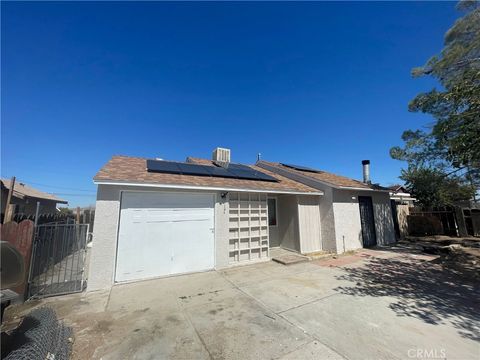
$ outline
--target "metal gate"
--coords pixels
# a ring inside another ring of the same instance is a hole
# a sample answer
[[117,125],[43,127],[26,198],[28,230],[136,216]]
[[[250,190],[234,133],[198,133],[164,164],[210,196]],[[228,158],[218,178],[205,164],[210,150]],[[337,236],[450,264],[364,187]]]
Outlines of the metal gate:
[[376,237],[374,217],[372,199],[371,197],[363,196],[358,197],[360,212],[361,228],[362,230],[363,246],[368,247],[375,246],[377,243]]
[[35,230],[29,278],[28,298],[35,297],[37,298],[79,292],[83,291],[86,286],[85,275],[85,261],[88,230],[88,224],[69,224],[53,223],[36,226]]

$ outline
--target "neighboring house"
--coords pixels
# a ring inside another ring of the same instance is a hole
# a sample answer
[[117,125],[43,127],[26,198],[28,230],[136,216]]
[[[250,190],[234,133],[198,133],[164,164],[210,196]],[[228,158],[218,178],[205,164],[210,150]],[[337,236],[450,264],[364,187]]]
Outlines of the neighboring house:
[[[322,171],[301,166],[262,161],[257,162],[257,166],[313,188],[324,193],[319,205],[321,236],[321,250],[331,251],[339,253],[364,247],[394,243],[396,239],[388,189],[370,182],[370,162],[366,160],[362,161],[364,182]],[[300,247],[295,249],[303,252]]]
[[223,268],[270,259],[270,248],[279,246],[306,254],[322,251],[341,252],[362,247],[362,239],[360,207],[369,221],[364,225],[375,232],[375,239],[370,232],[366,234],[371,245],[395,242],[388,190],[330,174],[335,180],[348,182],[340,186],[317,181],[297,179],[296,170],[280,171],[281,167],[261,161],[255,167],[230,163],[230,150],[217,148],[213,154],[213,160],[188,157],[185,163],[121,156],[114,156],[93,178],[98,187],[94,234],[88,282],[88,290],[108,288],[115,282],[131,281],[169,275]]
[[[68,202],[53,195],[33,188],[28,186],[23,183],[16,181],[14,187],[10,204],[15,206],[13,214],[23,214],[27,216],[35,215],[37,206],[37,202],[40,202],[39,214],[52,214],[57,212],[57,204],[67,204]],[[2,219],[5,214],[6,208],[6,204],[9,190],[11,187],[11,180],[1,179],[1,213]]]
[[417,199],[413,198],[406,188],[402,185],[398,185],[394,185],[387,187],[390,191],[390,196],[391,200],[393,200],[398,204],[407,205],[413,208],[413,204],[416,200]]

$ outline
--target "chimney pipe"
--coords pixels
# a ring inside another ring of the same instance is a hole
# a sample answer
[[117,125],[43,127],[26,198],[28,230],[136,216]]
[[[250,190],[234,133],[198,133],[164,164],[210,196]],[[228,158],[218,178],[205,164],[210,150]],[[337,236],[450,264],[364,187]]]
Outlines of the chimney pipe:
[[362,161],[363,171],[363,182],[367,184],[371,184],[370,173],[370,160],[364,160]]

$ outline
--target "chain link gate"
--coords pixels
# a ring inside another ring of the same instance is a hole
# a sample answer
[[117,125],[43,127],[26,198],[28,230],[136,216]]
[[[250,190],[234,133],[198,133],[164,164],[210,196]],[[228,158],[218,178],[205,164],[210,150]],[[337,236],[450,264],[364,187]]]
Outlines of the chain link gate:
[[32,253],[32,258],[29,276],[28,298],[36,298],[80,292],[84,290],[86,286],[85,275],[85,264],[87,237],[89,228],[89,224],[75,224],[52,223],[50,224],[36,225]]

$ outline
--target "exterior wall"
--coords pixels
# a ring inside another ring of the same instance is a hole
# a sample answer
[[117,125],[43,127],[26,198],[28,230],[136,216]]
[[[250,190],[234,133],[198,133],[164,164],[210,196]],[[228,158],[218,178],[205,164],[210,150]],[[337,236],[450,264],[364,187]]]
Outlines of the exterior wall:
[[333,188],[323,185],[317,186],[325,193],[320,199],[320,209],[319,207],[320,214],[322,246],[322,250],[332,252],[337,252],[336,235],[336,229],[334,212],[333,201]]
[[279,210],[278,216],[278,233],[279,245],[284,248],[301,252],[299,240],[298,209],[297,196],[293,195],[280,195],[277,199],[277,206]]
[[113,286],[116,256],[117,238],[118,224],[120,209],[120,187],[101,185],[98,186],[96,206],[96,216],[94,222],[93,245],[91,252],[87,285],[87,291],[97,290],[107,288]]
[[344,190],[333,189],[333,202],[336,232],[336,244],[338,253],[351,250],[357,249],[362,247],[362,237],[358,196],[371,196],[372,198],[377,244],[382,245],[393,243],[396,241],[393,221],[391,211],[389,194],[385,192]]
[[[164,192],[169,191],[177,192],[180,190],[169,190],[165,189],[157,190],[145,187],[106,185],[99,185],[97,194],[96,211],[93,240],[93,245],[91,252],[89,271],[87,286],[87,291],[91,291],[109,288],[114,284],[118,232],[120,211],[120,205],[121,191],[144,191],[149,192],[156,191],[160,191]],[[212,192],[216,193],[215,212],[215,250],[216,268],[228,267],[228,252],[229,246],[228,242],[229,226],[228,214],[229,210],[227,199],[222,199],[220,192]],[[188,192],[186,189],[181,192]]]
[[312,179],[307,178],[279,168],[260,163],[258,166],[279,174],[286,177],[299,182],[316,189],[323,191],[324,193],[320,200],[320,213],[322,248],[325,251],[337,252],[336,233],[333,204],[333,189],[332,187]]
[[298,196],[298,212],[299,232],[299,236],[301,253],[310,253],[320,251],[322,250],[322,240],[321,233],[319,196]]
[[362,239],[360,215],[358,200],[358,194],[353,191],[341,190],[333,189],[333,207],[336,233],[335,240],[337,253],[341,253],[347,251],[362,248]]
[[376,233],[377,239],[377,244],[382,245],[392,244],[396,242],[396,238],[393,221],[392,214],[390,197],[388,193],[384,192],[371,192],[373,203],[375,222]]

